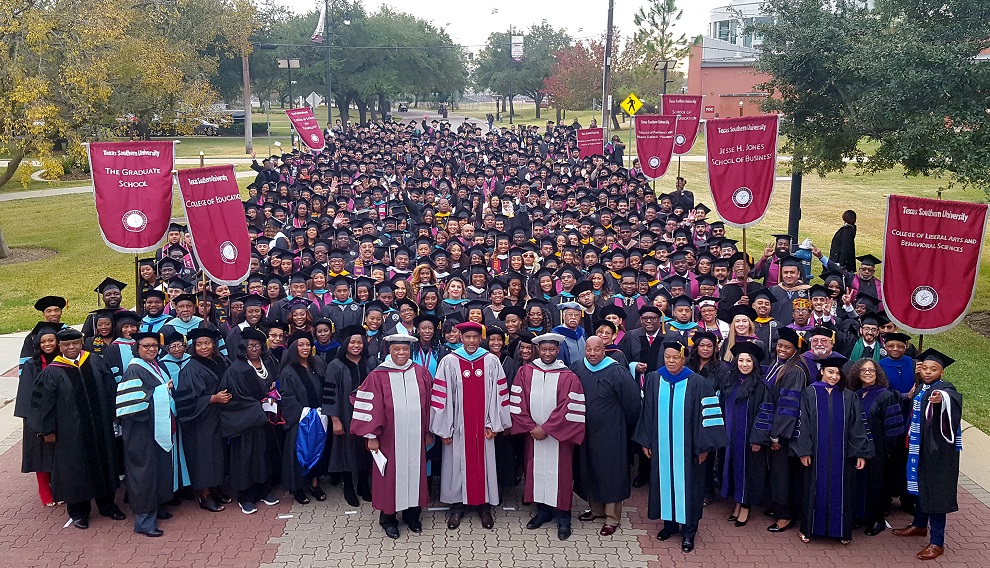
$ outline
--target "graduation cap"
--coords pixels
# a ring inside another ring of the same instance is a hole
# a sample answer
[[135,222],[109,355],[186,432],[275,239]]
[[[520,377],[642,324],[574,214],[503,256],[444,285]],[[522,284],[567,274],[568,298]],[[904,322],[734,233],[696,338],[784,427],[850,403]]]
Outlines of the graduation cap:
[[184,293],[175,297],[172,301],[176,305],[180,302],[185,301],[189,301],[195,305],[197,302],[197,298],[195,294],[189,293]]
[[671,288],[679,287],[685,289],[687,288],[687,284],[688,282],[686,278],[679,276],[675,274],[672,274],[663,279],[663,282],[667,284],[668,288],[673,289]]
[[791,235],[787,234],[773,234],[770,236],[772,236],[777,240],[786,240],[791,243],[794,239]]
[[[64,327],[56,332],[56,338],[60,341],[70,341],[79,340],[83,339],[83,334],[79,331],[71,327]],[[131,338],[134,338],[133,334]]]
[[50,307],[57,307],[64,310],[67,305],[66,299],[59,296],[44,296],[38,300],[34,305],[35,310],[42,312]]
[[868,266],[874,266],[881,263],[881,259],[878,258],[871,254],[861,255],[855,258],[863,265]]
[[889,319],[883,315],[872,311],[866,312],[859,318],[861,325],[874,325],[881,327],[889,323]]
[[732,306],[728,312],[728,320],[731,322],[738,315],[743,315],[752,321],[755,321],[758,316],[755,310],[751,306],[747,305],[738,304]]
[[306,298],[296,297],[298,298],[293,298],[286,302],[285,307],[288,312],[291,312],[297,309],[308,309],[312,302],[312,301]]
[[755,363],[759,363],[765,357],[765,353],[762,347],[755,342],[747,341],[739,341],[734,344],[730,350],[735,357],[743,353],[746,353],[750,355]]
[[219,340],[221,336],[220,332],[214,329],[205,327],[200,327],[189,331],[185,338],[190,342],[195,342],[196,339],[203,338],[209,338],[215,341]]
[[841,286],[845,286],[845,279],[844,274],[840,272],[835,270],[829,270],[821,273],[820,277],[826,285],[832,280],[836,280]]
[[831,290],[820,284],[814,284],[809,290],[809,297],[812,298],[819,297],[823,297],[827,298],[831,296]]
[[36,324],[30,333],[31,336],[38,337],[49,334],[56,335],[63,324],[58,323],[54,323],[46,321],[43,321]]
[[683,357],[686,354],[687,348],[681,341],[673,340],[663,341],[662,346],[664,350],[671,349],[678,351]]
[[864,291],[858,291],[854,304],[860,304],[866,307],[868,312],[876,312],[879,306],[879,299]]
[[243,297],[243,302],[245,309],[249,307],[261,307],[268,306],[270,303],[269,299],[263,296],[256,294],[249,294]]
[[182,264],[175,260],[169,257],[163,257],[157,264],[157,270],[160,275],[163,268],[170,266],[177,272],[183,268]]
[[173,331],[164,337],[163,345],[167,346],[173,343],[180,343],[185,345],[186,341],[186,337],[182,333],[177,331]]
[[519,319],[523,320],[525,319],[528,306],[525,308],[519,305],[507,307],[500,311],[498,315],[498,320],[505,321],[506,317],[510,315],[516,315]]
[[624,321],[626,318],[626,313],[623,307],[613,304],[608,304],[599,310],[599,313],[602,318],[604,318],[609,315],[613,315],[617,316],[620,320]]
[[820,336],[827,337],[834,343],[836,339],[836,334],[834,330],[830,328],[823,326],[817,326],[810,330],[805,333],[805,339],[810,340],[815,336]]
[[788,255],[780,259],[779,263],[781,268],[786,267],[795,267],[800,270],[802,266],[803,262],[800,258],[792,255]]
[[289,275],[288,280],[288,284],[306,284],[308,280],[309,276],[305,273],[297,271]]
[[146,300],[150,298],[157,298],[164,301],[166,297],[166,293],[158,289],[153,289],[142,293],[142,297]]
[[891,332],[883,334],[883,340],[885,343],[889,341],[899,341],[907,345],[911,338],[909,335],[901,332]]
[[834,355],[823,359],[815,359],[815,363],[817,363],[821,369],[830,368],[837,368],[842,369],[849,360],[840,355]]
[[786,327],[778,328],[778,340],[784,340],[793,345],[797,348],[799,353],[804,351],[807,347],[807,343],[803,337],[797,333],[797,331],[791,328]]
[[194,285],[178,277],[175,277],[168,281],[167,285],[167,289],[178,289],[185,290],[190,288]]
[[96,287],[94,291],[102,295],[106,290],[116,289],[119,291],[124,289],[128,285],[124,283],[109,277],[107,277]]

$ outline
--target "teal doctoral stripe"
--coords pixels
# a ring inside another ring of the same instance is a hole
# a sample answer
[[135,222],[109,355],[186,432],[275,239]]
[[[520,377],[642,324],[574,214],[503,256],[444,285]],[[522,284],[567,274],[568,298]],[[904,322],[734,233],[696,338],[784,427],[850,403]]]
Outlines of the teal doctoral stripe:
[[134,391],[124,394],[117,395],[115,404],[119,406],[136,400],[143,400],[145,397],[144,391]]
[[661,508],[661,518],[666,519],[671,516],[672,506],[672,489],[671,479],[672,471],[670,455],[671,451],[671,384],[661,380],[659,384],[658,409],[658,450],[657,455],[653,456],[658,465]]
[[719,405],[719,400],[717,396],[711,396],[709,397],[704,397],[700,403],[704,406]]
[[132,379],[119,383],[117,386],[117,392],[122,392],[131,389],[136,388],[140,388],[143,386],[143,382],[139,379]]
[[688,454],[694,454],[688,451],[685,444],[685,416],[684,412],[686,391],[690,379],[679,381],[674,385],[673,420],[673,448],[675,452],[672,456],[673,469],[674,509],[674,520],[682,524],[687,522],[687,510],[685,461]]
[[141,412],[149,408],[150,404],[146,402],[142,402],[135,405],[128,406],[116,409],[116,416],[120,417]]
[[719,408],[715,407],[708,407],[703,409],[702,416],[720,416],[721,412]]
[[702,426],[705,427],[717,426],[724,425],[724,421],[723,418],[707,418],[702,421]]

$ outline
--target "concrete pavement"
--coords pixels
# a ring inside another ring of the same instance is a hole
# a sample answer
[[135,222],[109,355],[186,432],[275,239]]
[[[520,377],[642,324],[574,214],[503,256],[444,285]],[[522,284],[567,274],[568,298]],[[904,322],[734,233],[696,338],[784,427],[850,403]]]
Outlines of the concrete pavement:
[[[91,184],[83,186],[66,187],[5,193],[0,194],[0,202],[13,201],[38,198],[80,194],[93,192],[93,186]],[[240,179],[256,177],[256,173],[252,171],[246,172],[237,172],[236,177]],[[220,164],[236,163],[236,160],[217,160],[213,163]],[[198,165],[198,159],[193,161]],[[176,162],[182,164],[181,159]],[[251,163],[249,158],[246,163]],[[208,159],[207,164],[212,163]]]

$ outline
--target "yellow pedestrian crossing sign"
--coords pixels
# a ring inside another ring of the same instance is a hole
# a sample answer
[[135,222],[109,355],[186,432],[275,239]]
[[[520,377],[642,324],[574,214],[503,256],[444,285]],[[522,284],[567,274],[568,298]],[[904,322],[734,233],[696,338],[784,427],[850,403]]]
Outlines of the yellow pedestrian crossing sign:
[[633,93],[631,93],[622,101],[621,106],[622,110],[630,116],[634,115],[642,108],[644,103]]

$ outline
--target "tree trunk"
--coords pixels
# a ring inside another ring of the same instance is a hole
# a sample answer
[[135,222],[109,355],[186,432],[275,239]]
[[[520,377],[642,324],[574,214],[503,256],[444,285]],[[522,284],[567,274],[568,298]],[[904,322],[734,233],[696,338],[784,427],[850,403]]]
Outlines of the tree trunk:
[[617,118],[618,114],[618,105],[616,104],[611,107],[611,117],[613,125],[613,130],[621,130],[621,128]]
[[359,114],[360,125],[363,126],[367,125],[368,105],[362,100],[358,99],[355,101]]
[[510,119],[515,115],[514,110],[514,97],[510,96],[508,101],[509,107],[509,115]]
[[390,113],[391,109],[390,104],[386,97],[383,93],[379,93],[378,98],[378,107],[383,119],[386,114]]
[[370,119],[373,122],[378,120],[377,104],[377,100],[372,100],[369,105]]
[[349,109],[350,97],[338,94],[335,98],[337,103],[338,112],[343,128],[346,129],[349,118]]
[[507,98],[506,96],[502,96],[498,98],[500,98],[501,106],[501,113],[505,113],[507,109]]
[[0,228],[0,259],[8,258],[11,254],[11,252],[5,241],[3,233],[2,228]]
[[541,110],[540,106],[543,99],[543,95],[537,92],[534,99],[536,106],[536,113],[535,118],[540,120],[541,116]]
[[[6,168],[0,176],[0,187],[3,187],[6,183],[12,179],[25,155],[25,149],[18,147],[14,154],[12,156]],[[1,255],[0,258],[4,258]]]

